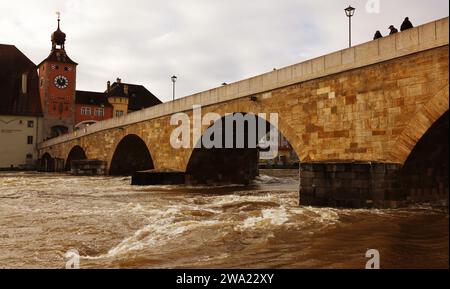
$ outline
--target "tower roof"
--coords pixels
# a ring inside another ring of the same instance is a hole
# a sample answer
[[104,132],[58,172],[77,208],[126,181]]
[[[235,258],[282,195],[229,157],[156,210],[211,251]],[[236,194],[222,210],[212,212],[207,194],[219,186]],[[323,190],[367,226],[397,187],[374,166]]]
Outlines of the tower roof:
[[65,63],[69,64],[78,65],[78,64],[69,58],[65,50],[65,46],[66,34],[60,30],[60,22],[59,11],[58,14],[58,20],[57,18],[58,24],[57,29],[56,31],[52,33],[51,37],[52,45],[52,49],[50,55],[37,66],[41,66],[42,63],[46,61]]
[[58,23],[57,30],[51,34],[51,40],[53,45],[57,45],[64,46],[66,38],[66,34],[60,30],[60,18],[58,16]]
[[52,50],[48,57],[41,62],[38,66],[40,66],[43,62],[47,61],[65,63],[75,65],[79,65],[68,57],[65,51],[66,50],[60,49],[54,49],[56,50]]

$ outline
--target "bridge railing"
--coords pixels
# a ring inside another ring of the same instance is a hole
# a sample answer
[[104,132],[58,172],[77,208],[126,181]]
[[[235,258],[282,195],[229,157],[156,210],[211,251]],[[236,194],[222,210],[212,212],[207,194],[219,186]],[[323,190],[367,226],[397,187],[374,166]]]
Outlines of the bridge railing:
[[40,149],[101,131],[132,124],[180,112],[191,110],[194,104],[200,104],[206,106],[239,98],[258,94],[282,87],[369,65],[396,58],[410,54],[449,44],[449,18],[447,17],[408,30],[322,56],[274,71],[199,93],[128,114],[124,116],[114,118],[99,122],[81,130],[49,140],[38,145]]

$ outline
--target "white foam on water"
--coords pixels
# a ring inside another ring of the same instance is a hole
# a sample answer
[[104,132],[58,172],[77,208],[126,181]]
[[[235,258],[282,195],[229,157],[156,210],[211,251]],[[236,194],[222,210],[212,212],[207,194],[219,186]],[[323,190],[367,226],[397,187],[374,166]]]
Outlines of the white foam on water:
[[179,206],[177,207],[171,207],[163,212],[155,213],[155,216],[149,219],[149,224],[138,230],[131,236],[124,239],[117,245],[112,248],[105,254],[98,256],[83,256],[84,259],[98,259],[116,257],[114,256],[125,254],[131,251],[141,250],[166,244],[170,240],[176,238],[185,233],[202,227],[214,226],[220,222],[215,220],[203,221],[197,221],[193,220],[185,221],[176,221],[178,217],[182,217],[181,213],[183,206]]
[[257,176],[255,180],[254,181],[255,184],[279,184],[288,183],[292,182],[292,180],[288,178],[281,178],[273,176],[270,176],[262,174],[258,176]]
[[240,224],[235,227],[235,230],[239,231],[252,230],[258,230],[262,228],[277,226],[281,226],[289,221],[289,216],[284,206],[276,209],[265,209],[261,211],[261,216],[253,217],[249,217]]

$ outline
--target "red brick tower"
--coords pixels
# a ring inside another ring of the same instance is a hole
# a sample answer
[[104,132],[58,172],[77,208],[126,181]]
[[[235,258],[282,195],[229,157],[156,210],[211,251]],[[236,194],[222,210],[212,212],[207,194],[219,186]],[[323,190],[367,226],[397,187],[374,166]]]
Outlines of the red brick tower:
[[60,19],[58,15],[58,25],[57,30],[51,35],[52,47],[50,55],[38,65],[40,82],[39,84],[40,90],[40,95],[44,117],[44,137],[47,138],[55,137],[72,131],[74,126],[75,108],[76,74],[76,70],[77,64],[69,58],[65,50],[65,46],[66,34],[60,30]]

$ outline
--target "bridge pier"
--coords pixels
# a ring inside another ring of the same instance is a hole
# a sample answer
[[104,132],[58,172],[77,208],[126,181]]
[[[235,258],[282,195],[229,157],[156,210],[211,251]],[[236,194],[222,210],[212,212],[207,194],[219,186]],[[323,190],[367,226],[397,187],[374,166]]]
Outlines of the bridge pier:
[[437,204],[448,204],[449,189],[448,184],[448,167],[438,171],[434,168],[427,168],[428,174],[420,169],[412,171],[410,169],[406,170],[401,164],[376,162],[313,162],[300,164],[300,204],[307,206],[332,207],[363,208],[393,208],[404,207],[410,204],[420,202],[429,202]]
[[404,190],[402,190],[399,177],[401,166],[400,164],[386,163],[362,162],[313,162],[313,163],[300,163],[300,204],[310,206],[344,207],[355,208],[381,208],[401,206],[405,200]]
[[135,172],[132,176],[132,180],[131,185],[145,186],[150,185],[168,185],[185,184],[185,172],[169,171],[148,170],[146,171],[141,171]]
[[58,158],[54,158],[46,156],[43,156],[45,157],[39,159],[37,163],[37,171],[40,172],[63,172],[64,170],[64,159]]
[[107,165],[105,161],[97,160],[88,160],[84,159],[86,160],[75,160],[71,161],[70,169],[70,173],[73,175],[85,176],[102,175],[107,175]]

